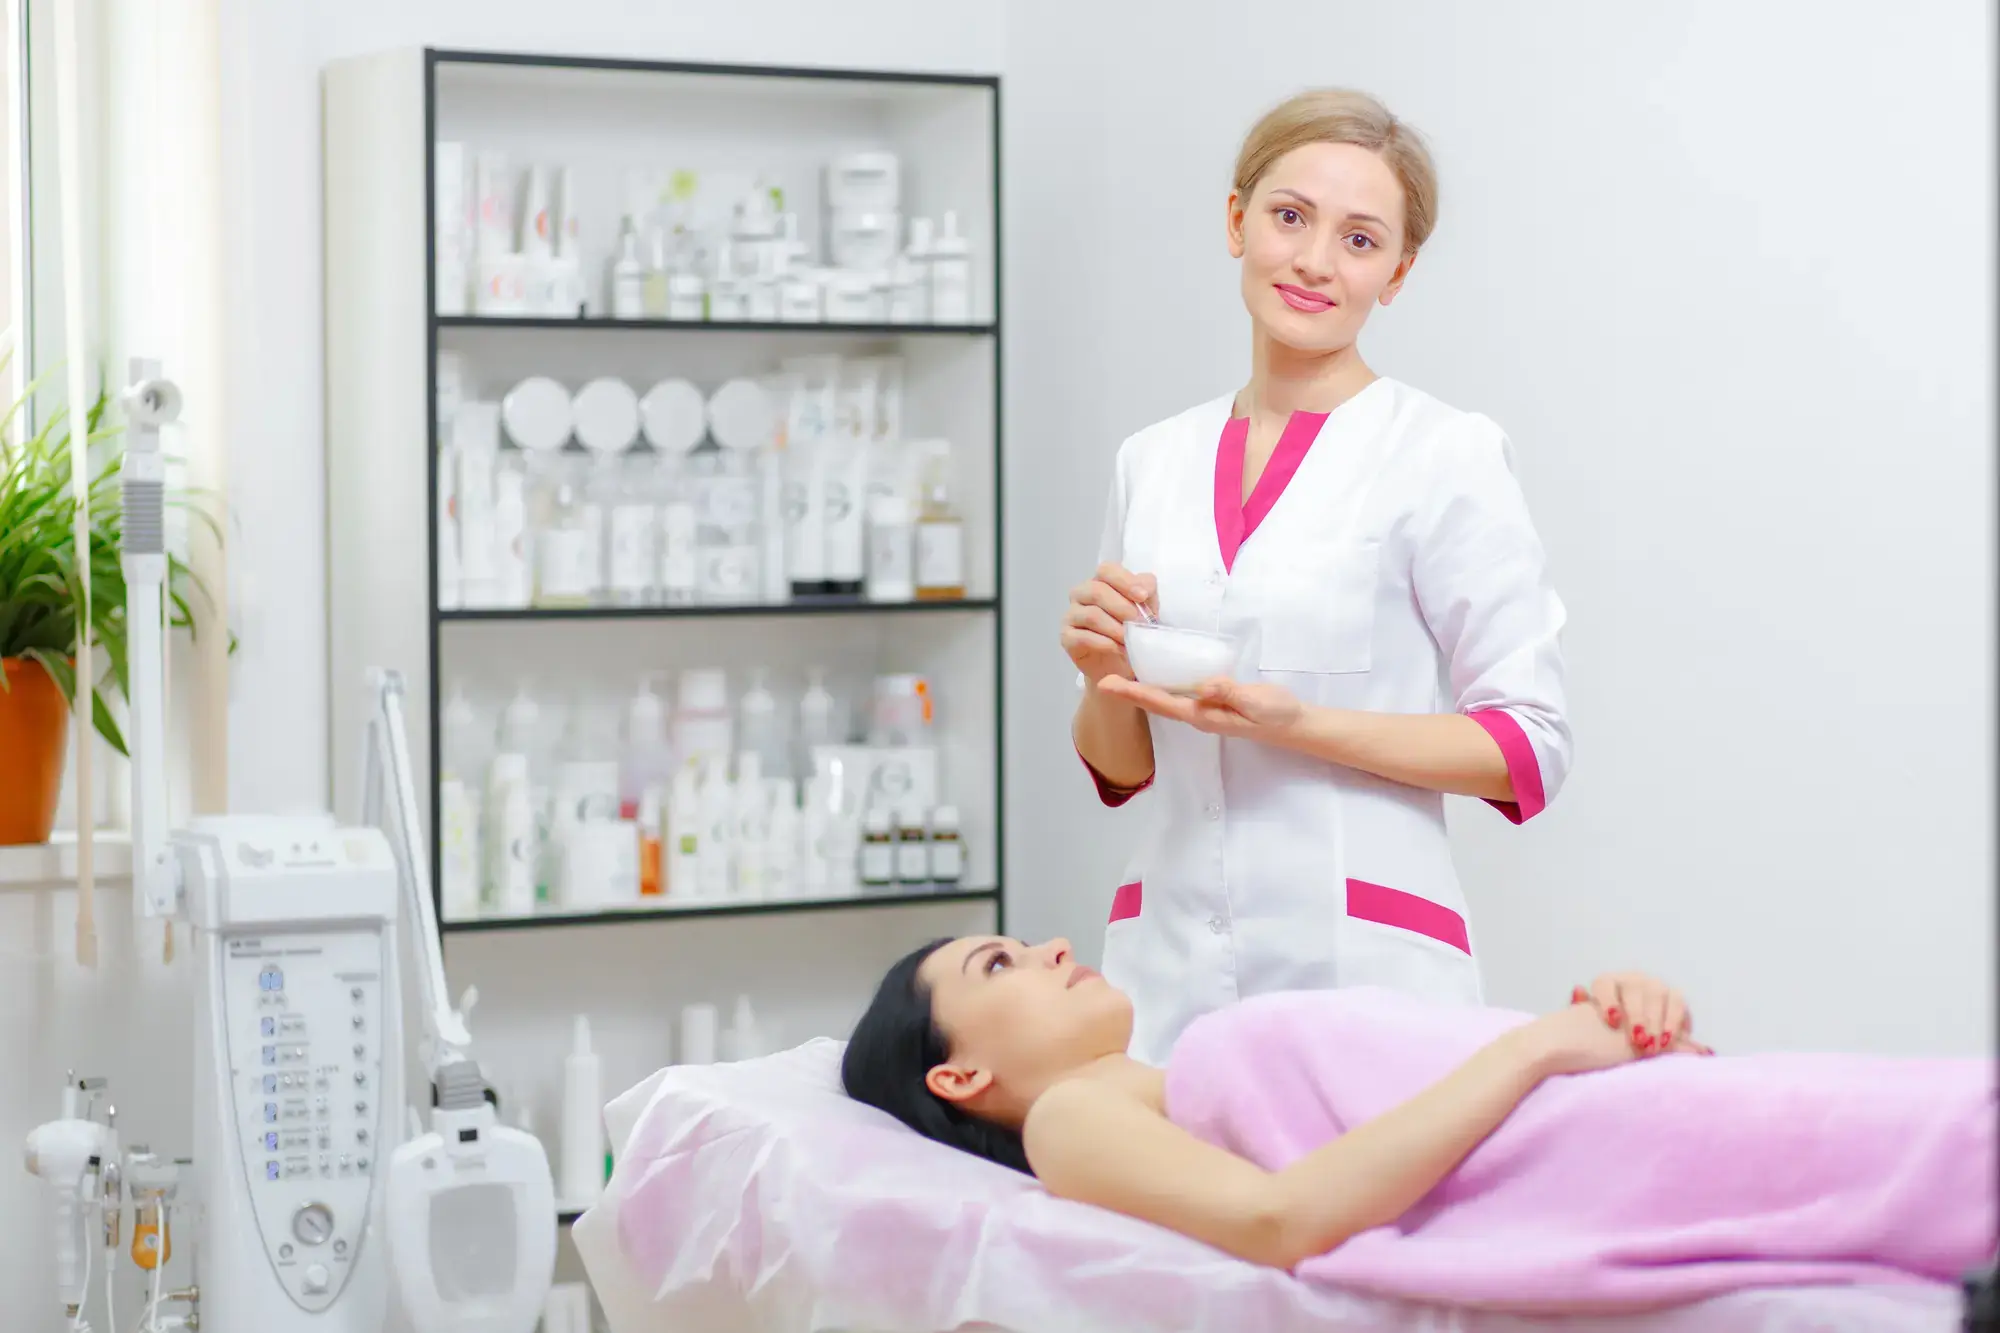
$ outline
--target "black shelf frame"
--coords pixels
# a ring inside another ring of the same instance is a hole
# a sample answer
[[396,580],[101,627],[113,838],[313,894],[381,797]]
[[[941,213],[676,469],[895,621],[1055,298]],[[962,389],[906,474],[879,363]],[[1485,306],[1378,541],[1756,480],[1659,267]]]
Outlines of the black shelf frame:
[[969,613],[995,612],[999,604],[995,598],[979,598],[881,603],[841,600],[677,606],[608,606],[446,610],[438,613],[443,623],[510,623],[528,621],[575,621],[579,622],[705,620],[724,618],[771,618]]
[[[440,641],[448,624],[524,620],[680,620],[764,616],[876,615],[936,612],[974,612],[992,616],[994,643],[993,847],[996,885],[1005,885],[1005,621],[1001,600],[1005,564],[1003,364],[1001,330],[1003,279],[1001,92],[999,76],[868,69],[664,61],[425,48],[423,75],[424,125],[424,246],[427,326],[426,365],[428,651],[428,678],[432,893],[444,933],[616,924],[686,918],[745,917],[949,903],[992,902],[996,933],[1006,932],[1006,902],[1002,888],[618,911],[592,914],[551,914],[456,923],[442,921],[441,795],[437,776],[442,770]],[[980,338],[989,343],[993,378],[993,516],[994,592],[989,598],[884,604],[829,601],[718,607],[606,607],[488,611],[442,611],[438,604],[437,532],[437,355],[447,329],[511,329],[524,331],[663,332],[716,335],[779,334],[832,336]],[[438,69],[442,65],[481,66],[930,86],[984,90],[991,98],[992,321],[967,325],[852,324],[438,315],[435,238]]]
[[914,336],[975,338],[992,336],[998,331],[993,324],[926,324],[681,320],[654,318],[625,319],[590,316],[499,316],[457,315],[434,317],[435,327],[446,330],[491,329],[550,332],[575,331],[616,333],[643,332],[782,334],[862,336],[881,338]]
[[621,908],[598,912],[547,912],[515,917],[492,917],[440,922],[440,931],[449,934],[487,933],[568,927],[622,925],[639,922],[810,914],[889,909],[953,903],[1000,902],[1001,892],[997,888],[980,889],[918,890],[894,893],[863,893],[856,896],[770,900],[727,900],[655,907]]

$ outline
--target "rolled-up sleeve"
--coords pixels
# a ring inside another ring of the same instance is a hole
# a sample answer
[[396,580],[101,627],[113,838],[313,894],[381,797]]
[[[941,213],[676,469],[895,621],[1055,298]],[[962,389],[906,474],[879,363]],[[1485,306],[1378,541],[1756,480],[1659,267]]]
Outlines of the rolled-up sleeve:
[[1444,656],[1455,709],[1476,720],[1498,744],[1509,774],[1515,800],[1489,802],[1516,825],[1538,814],[1557,796],[1572,763],[1572,741],[1566,710],[1561,635],[1567,612],[1548,579],[1545,554],[1512,465],[1511,445],[1496,424],[1474,414],[1455,426],[1438,451],[1428,504],[1417,530],[1413,580],[1418,604]]

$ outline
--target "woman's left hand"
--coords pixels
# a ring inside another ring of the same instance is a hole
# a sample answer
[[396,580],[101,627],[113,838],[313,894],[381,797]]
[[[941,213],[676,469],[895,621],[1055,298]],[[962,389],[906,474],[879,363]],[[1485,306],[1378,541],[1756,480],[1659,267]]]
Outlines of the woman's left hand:
[[1692,1018],[1682,993],[1657,978],[1641,973],[1620,973],[1599,975],[1588,990],[1578,986],[1572,996],[1572,1003],[1593,1003],[1608,1026],[1624,1031],[1635,1053],[1644,1056],[1675,1050],[1709,1054],[1714,1052],[1692,1038]]
[[1282,687],[1264,683],[1245,683],[1219,678],[1202,683],[1192,697],[1178,695],[1128,679],[1108,677],[1099,683],[1099,692],[1130,702],[1151,714],[1178,721],[1210,734],[1276,744],[1304,717],[1304,704]]

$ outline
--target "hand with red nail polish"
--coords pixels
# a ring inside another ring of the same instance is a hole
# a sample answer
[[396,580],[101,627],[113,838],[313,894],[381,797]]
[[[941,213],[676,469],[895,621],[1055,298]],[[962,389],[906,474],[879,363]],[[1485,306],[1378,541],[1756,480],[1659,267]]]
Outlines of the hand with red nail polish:
[[1629,1020],[1631,1026],[1627,1039],[1632,1050],[1641,1055],[1659,1054],[1675,1048],[1676,1041],[1691,1034],[1691,1016],[1680,992],[1643,972],[1599,975],[1590,987],[1590,997],[1607,1027],[1622,1031]]

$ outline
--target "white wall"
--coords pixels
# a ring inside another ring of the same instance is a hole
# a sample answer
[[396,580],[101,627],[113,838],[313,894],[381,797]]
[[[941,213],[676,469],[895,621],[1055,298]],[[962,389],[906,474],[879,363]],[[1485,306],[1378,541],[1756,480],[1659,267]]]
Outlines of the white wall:
[[1160,8],[1138,25],[1086,6],[1018,0],[1009,13],[1007,236],[1009,513],[1038,513],[1036,541],[1015,532],[1008,558],[1012,921],[1028,933],[1064,931],[1095,948],[1122,846],[1118,822],[1095,811],[1065,736],[1071,674],[1054,641],[1062,591],[1091,567],[1112,450],[1127,432],[1241,381],[1248,339],[1219,225],[1239,135],[1268,104],[1304,85],[1348,84],[1370,89],[1430,136],[1444,177],[1441,226],[1400,301],[1362,339],[1371,365],[1506,426],[1572,622],[1566,640],[1579,762],[1560,801],[1524,830],[1470,804],[1453,809],[1454,833],[1494,1001],[1545,1007],[1600,968],[1650,967],[1684,982],[1709,1040],[1727,1050],[1780,1044],[1899,1051],[1988,1049],[1992,1034],[1992,32],[1983,0],[1747,6],[1712,1],[1649,11],[1570,0],[1326,7],[1317,21],[1293,4]]

